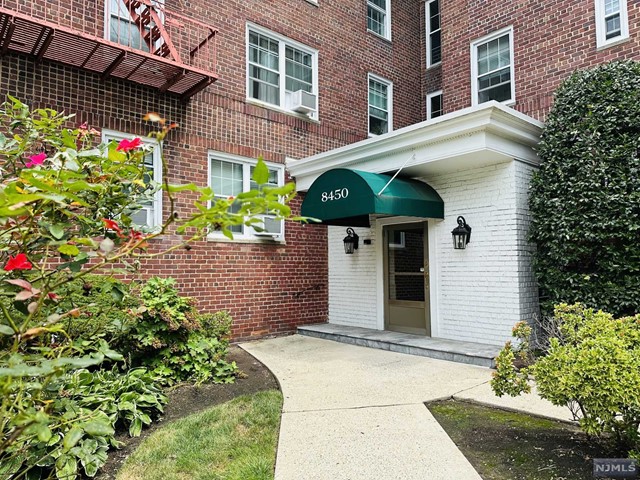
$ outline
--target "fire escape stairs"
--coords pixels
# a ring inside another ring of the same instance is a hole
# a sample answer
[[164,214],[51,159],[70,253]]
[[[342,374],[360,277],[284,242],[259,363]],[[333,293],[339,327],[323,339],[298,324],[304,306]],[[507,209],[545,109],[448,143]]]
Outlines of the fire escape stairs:
[[123,0],[133,21],[137,27],[142,38],[148,49],[153,55],[157,55],[165,58],[169,58],[178,63],[182,62],[161,19],[155,7],[150,0]]
[[[218,31],[195,20],[191,20],[202,30],[198,43],[186,49],[176,47],[166,27],[170,25],[181,35],[185,31],[187,18],[176,14],[169,18],[166,12],[152,0],[121,0],[147,48],[147,52],[115,43],[97,35],[92,35],[74,28],[60,25],[53,21],[44,21],[31,15],[4,7],[4,1],[0,0],[0,56],[12,51],[32,55],[39,61],[46,59],[100,73],[104,79],[111,76],[133,81],[140,84],[151,86],[162,92],[176,93],[186,100],[218,79],[215,73],[215,48],[211,43]],[[209,68],[194,67],[194,57],[208,47],[213,47],[213,65]],[[180,57],[179,50],[185,53],[187,63]]]

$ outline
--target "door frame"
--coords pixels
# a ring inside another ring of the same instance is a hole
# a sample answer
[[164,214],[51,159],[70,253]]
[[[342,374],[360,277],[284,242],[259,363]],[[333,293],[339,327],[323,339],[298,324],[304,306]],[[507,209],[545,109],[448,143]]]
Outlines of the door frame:
[[419,217],[388,217],[375,219],[376,271],[377,327],[380,331],[385,329],[385,294],[384,263],[384,244],[383,227],[389,225],[398,225],[402,224],[427,222],[428,247],[429,277],[429,296],[431,332],[431,337],[438,337],[440,333],[439,325],[438,306],[438,290],[437,245],[436,231],[438,223],[436,219],[423,218]]
[[415,228],[420,229],[423,233],[422,245],[424,258],[422,267],[423,289],[425,293],[425,300],[420,302],[396,300],[393,306],[401,308],[406,308],[417,309],[414,304],[422,302],[422,307],[418,309],[422,312],[424,323],[424,329],[404,326],[391,327],[391,312],[392,308],[390,296],[389,250],[383,247],[384,284],[385,330],[407,333],[431,337],[430,301],[429,294],[430,283],[429,272],[424,272],[424,264],[428,265],[429,260],[428,255],[428,223],[425,221],[408,224],[395,224],[383,226],[383,243],[386,248],[388,240],[385,236],[385,228],[387,236],[392,232],[406,227],[402,227],[406,225],[411,228]]

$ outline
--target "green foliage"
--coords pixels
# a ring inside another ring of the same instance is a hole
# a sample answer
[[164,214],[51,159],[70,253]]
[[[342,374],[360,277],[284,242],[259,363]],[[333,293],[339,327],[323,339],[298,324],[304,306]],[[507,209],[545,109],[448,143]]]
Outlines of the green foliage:
[[199,383],[210,381],[218,383],[233,381],[236,371],[235,363],[228,363],[225,359],[228,349],[228,338],[230,334],[231,318],[226,312],[202,315],[197,312],[192,299],[180,296],[173,279],[152,278],[139,290],[143,306],[138,310],[140,317],[132,323],[126,339],[132,343],[122,347],[131,353],[133,363],[148,366],[157,375],[162,377],[167,384],[188,380],[193,380]]
[[[128,300],[134,316],[139,306],[122,285],[88,276],[93,273],[137,270],[141,258],[154,258],[205,237],[213,227],[231,237],[231,226],[259,224],[265,213],[281,219],[291,215],[287,203],[296,192],[293,183],[277,188],[265,187],[230,198],[216,198],[212,189],[190,185],[169,185],[166,163],[162,165],[164,185],[145,183],[144,158],[150,148],[138,139],[95,145],[96,131],[83,124],[73,129],[66,128],[74,119],[50,109],[31,110],[12,96],[0,108],[0,478],[35,477],[55,469],[57,476],[72,479],[82,470],[91,476],[104,460],[115,422],[129,422],[134,434],[158,405],[144,405],[144,389],[133,381],[137,374],[126,377],[99,371],[105,361],[118,362],[123,359],[107,341],[121,342],[128,329]],[[137,332],[144,339],[158,338],[162,345],[145,345],[141,348],[160,349],[169,366],[154,364],[153,369],[167,368],[166,374],[179,371],[180,378],[225,379],[231,367],[223,361],[227,344],[194,327],[201,321],[191,306],[177,299],[168,311],[153,304],[150,310],[157,313],[156,323],[146,323],[150,330],[160,325],[168,331]],[[84,386],[80,380],[72,385],[88,397],[110,395],[109,389],[131,388],[140,395],[132,413],[103,398],[104,411],[85,405],[73,390],[57,389],[60,382],[71,381],[81,368],[83,377],[99,375],[98,380]],[[167,200],[163,224],[151,232],[137,229],[130,217],[161,187]],[[186,190],[195,200],[191,214],[176,215],[176,196]],[[170,230],[178,233],[180,240],[165,249],[159,243],[153,253],[148,252],[149,243]],[[156,115],[147,115],[147,120],[158,122],[160,130],[154,133],[159,147],[176,124],[168,124]],[[266,168],[260,158],[254,172],[254,180],[260,184]],[[168,364],[183,352],[186,359],[184,365]],[[179,341],[172,343],[168,332],[178,332]],[[53,392],[65,400],[61,405]],[[149,386],[150,379],[137,379]],[[129,383],[116,388],[122,380]]]
[[132,317],[132,311],[140,306],[141,301],[131,294],[129,285],[112,277],[101,275],[87,275],[79,279],[64,284],[60,289],[60,299],[56,306],[57,312],[61,313],[74,309],[78,310],[78,317],[69,316],[62,323],[66,332],[70,337],[87,339],[98,337],[104,337],[109,343],[119,336],[124,334]]
[[516,355],[513,350],[511,342],[507,342],[496,358],[496,370],[492,375],[491,386],[494,392],[498,396],[502,396],[506,394],[512,396],[517,396],[523,393],[529,393],[531,389],[525,372],[519,372],[516,366]]
[[618,449],[625,453],[640,446],[638,431],[640,424],[640,329],[640,315],[615,319],[611,314],[591,309],[579,304],[572,305],[560,304],[555,309],[555,318],[558,323],[559,335],[549,339],[548,353],[527,367],[517,372],[514,365],[514,357],[509,342],[500,354],[499,367],[492,381],[492,387],[498,395],[509,394],[514,396],[527,390],[527,380],[530,374],[535,380],[540,396],[557,405],[568,405],[579,419],[581,426],[587,434],[600,437],[612,436]]
[[[139,436],[143,425],[149,425],[153,416],[162,412],[167,398],[155,384],[155,378],[144,369],[135,369],[122,373],[115,367],[110,371],[100,370],[92,372],[83,368],[57,379],[46,388],[44,401],[49,411],[49,417],[58,418],[53,423],[42,415],[41,422],[33,423],[26,428],[23,436],[13,443],[5,454],[0,455],[0,478],[11,478],[27,471],[30,479],[48,478],[54,474],[58,478],[71,478],[80,473],[92,478],[107,459],[107,449],[119,446],[114,436],[117,428],[128,428],[130,436]],[[17,425],[29,418],[27,414],[10,420]]]
[[543,313],[550,315],[554,304],[581,302],[617,315],[632,315],[640,311],[640,284],[637,280],[640,270],[640,124],[640,63],[628,61],[602,65],[593,69],[574,73],[557,90],[553,107],[547,120],[539,147],[541,168],[534,176],[530,192],[531,226],[531,240],[536,243],[535,268],[540,288]]
[[107,414],[111,424],[114,428],[122,427],[128,429],[130,435],[135,437],[140,435],[143,425],[149,425],[153,416],[162,413],[167,398],[157,384],[157,377],[150,373],[144,368],[136,368],[123,373],[115,367],[110,370],[99,370],[92,372],[85,369],[78,370],[66,377],[56,385],[59,393],[63,393],[65,399],[89,410],[99,410]]

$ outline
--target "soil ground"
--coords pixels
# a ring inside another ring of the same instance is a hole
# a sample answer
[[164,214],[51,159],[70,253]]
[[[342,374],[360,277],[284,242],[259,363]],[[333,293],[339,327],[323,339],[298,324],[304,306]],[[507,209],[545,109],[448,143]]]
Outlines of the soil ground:
[[118,440],[125,444],[120,450],[110,450],[107,462],[95,478],[99,480],[108,480],[115,479],[117,472],[125,460],[150,433],[169,422],[179,419],[242,395],[252,394],[263,390],[280,389],[276,379],[266,367],[245,351],[235,345],[231,345],[228,360],[235,361],[241,373],[233,384],[205,384],[198,387],[191,385],[180,386],[166,393],[169,398],[163,417],[153,422],[151,426],[143,430],[140,437],[132,438],[123,432],[118,436]]
[[491,408],[476,404],[451,400],[428,403],[428,408],[451,438],[484,480],[570,480],[593,479],[593,458],[610,458],[613,456],[604,447],[591,441],[574,425],[533,416]]

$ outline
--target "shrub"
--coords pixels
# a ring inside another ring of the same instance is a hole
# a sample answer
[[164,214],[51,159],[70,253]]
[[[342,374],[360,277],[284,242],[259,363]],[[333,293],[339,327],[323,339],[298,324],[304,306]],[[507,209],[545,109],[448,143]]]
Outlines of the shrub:
[[[572,305],[560,304],[555,309],[558,335],[549,339],[547,353],[518,371],[513,363],[516,357],[509,342],[497,358],[497,369],[491,382],[494,392],[499,396],[506,394],[514,396],[530,390],[528,382],[529,376],[535,380],[540,396],[554,404],[569,406],[585,432],[596,437],[613,439],[617,448],[625,454],[640,446],[638,431],[640,424],[640,315],[615,319],[611,314],[591,309],[579,304]],[[530,351],[519,358],[534,358]]]
[[625,61],[606,64],[593,69],[575,72],[557,90],[553,107],[546,122],[538,150],[542,165],[533,178],[529,200],[532,219],[530,238],[537,246],[535,257],[535,269],[541,293],[541,306],[545,315],[551,315],[554,304],[580,302],[597,309],[603,309],[617,316],[634,314],[640,312],[640,284],[637,280],[640,269],[640,124],[640,62]]
[[[295,193],[294,185],[261,188],[268,182],[268,168],[260,158],[251,176],[259,189],[227,198],[217,198],[210,187],[169,184],[166,164],[162,164],[164,185],[147,183],[144,158],[150,148],[137,139],[98,145],[94,138],[99,133],[85,124],[72,129],[66,128],[74,119],[50,109],[29,110],[28,106],[12,97],[0,106],[0,306],[0,466],[3,478],[17,475],[38,478],[37,466],[46,461],[46,468],[55,468],[57,476],[72,479],[77,476],[78,460],[88,475],[103,458],[113,429],[109,414],[68,403],[69,408],[57,409],[51,389],[81,369],[97,369],[108,359],[115,361],[123,359],[108,344],[110,320],[108,311],[98,311],[92,321],[82,323],[82,317],[97,305],[81,304],[72,284],[86,285],[86,275],[110,270],[117,264],[127,271],[135,270],[141,258],[157,257],[206,237],[212,227],[232,238],[231,226],[243,224],[259,226],[265,213],[282,219],[291,215],[287,203]],[[159,187],[168,200],[164,222],[151,232],[137,229],[131,218]],[[159,130],[150,134],[158,139],[158,149],[175,126],[153,114],[148,114],[144,120],[158,123]],[[192,213],[178,215],[175,210],[176,198],[184,190],[194,199]],[[156,241],[153,253],[147,250],[152,241],[170,230],[176,234],[177,241],[164,248]],[[188,352],[216,359],[201,342],[192,342]],[[58,456],[37,457],[58,442],[63,446]],[[224,363],[212,362],[210,369],[224,370]],[[146,417],[136,417],[133,424],[144,423]],[[96,388],[109,384],[109,380],[96,383]],[[20,472],[8,473],[17,466]],[[119,288],[110,288],[117,295]]]
[[235,363],[229,363],[225,360],[228,350],[231,321],[230,316],[225,312],[203,315],[198,313],[193,299],[179,295],[173,279],[152,278],[139,290],[142,307],[138,310],[141,316],[132,323],[127,335],[128,343],[121,348],[131,352],[133,363],[147,366],[167,384],[188,380],[193,380],[199,383],[210,381],[218,383],[232,381],[236,371]]
[[132,312],[142,304],[139,299],[130,293],[129,285],[112,277],[104,275],[88,275],[62,285],[60,292],[60,300],[56,307],[57,314],[77,308],[79,313],[77,317],[70,316],[63,321],[64,330],[70,337],[87,339],[99,336],[104,338],[110,343],[125,332],[133,316]]

